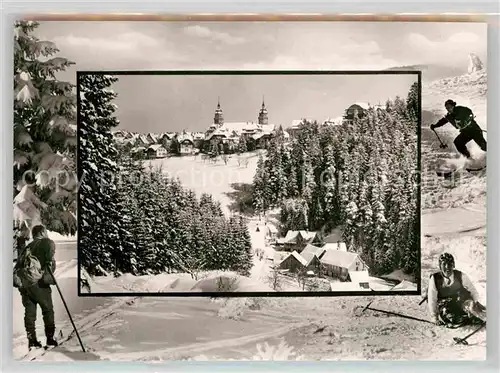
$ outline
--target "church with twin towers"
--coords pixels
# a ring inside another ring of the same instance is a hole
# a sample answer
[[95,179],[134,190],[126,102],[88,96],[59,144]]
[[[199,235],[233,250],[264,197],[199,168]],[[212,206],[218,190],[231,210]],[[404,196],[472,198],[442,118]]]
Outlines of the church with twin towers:
[[212,124],[207,131],[205,140],[210,142],[211,144],[224,143],[234,146],[238,143],[239,139],[243,137],[247,140],[254,140],[256,148],[264,147],[268,144],[276,128],[275,124],[269,124],[268,111],[263,97],[261,106],[258,112],[257,121],[233,122],[224,122],[224,116],[219,96]]
[[[264,96],[262,99],[262,104],[258,114],[258,119],[257,124],[262,125],[268,125],[268,113],[267,109],[265,105]],[[220,97],[218,97],[218,101],[216,111],[215,109],[214,121],[213,123],[219,127],[220,127],[225,124],[224,123],[224,117],[220,102]]]

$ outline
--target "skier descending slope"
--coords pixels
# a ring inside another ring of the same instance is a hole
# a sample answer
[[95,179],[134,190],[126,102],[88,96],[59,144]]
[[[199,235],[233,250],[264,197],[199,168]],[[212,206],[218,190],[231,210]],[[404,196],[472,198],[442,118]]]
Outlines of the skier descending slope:
[[445,107],[448,113],[441,119],[437,123],[430,126],[430,129],[433,130],[446,124],[447,122],[451,124],[461,132],[454,140],[454,144],[459,153],[463,155],[469,163],[473,160],[466,144],[473,140],[485,153],[487,149],[487,143],[483,135],[483,131],[474,118],[474,114],[470,108],[463,106],[457,106],[453,100],[449,99],[445,103]]

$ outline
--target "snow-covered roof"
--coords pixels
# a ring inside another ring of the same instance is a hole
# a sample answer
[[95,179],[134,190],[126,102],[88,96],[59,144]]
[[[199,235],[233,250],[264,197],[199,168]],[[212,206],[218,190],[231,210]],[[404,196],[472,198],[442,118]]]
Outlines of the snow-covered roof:
[[360,283],[363,282],[370,282],[370,278],[369,273],[366,269],[365,271],[349,271],[349,275],[352,282]]
[[299,237],[299,235],[306,241],[310,241],[316,237],[316,232],[309,232],[304,230],[298,231],[292,231],[290,230],[282,240],[283,243],[295,243],[297,238]]
[[150,145],[148,149],[149,150],[157,151],[158,150],[161,148],[162,148],[164,147],[160,144],[153,144],[155,145]]
[[147,144],[151,141],[148,140],[146,135],[139,135],[138,138],[139,139],[144,143]]
[[353,104],[349,106],[351,107],[355,105],[359,106],[360,107],[365,110],[367,110],[371,107],[367,104],[369,103],[361,102],[356,102]]
[[296,120],[292,120],[292,123],[291,128],[294,129],[299,129],[301,125],[305,123],[306,121],[310,123],[314,122],[314,120],[309,118],[302,118],[304,119]]
[[157,135],[153,133],[150,133],[146,136],[148,137],[154,141],[156,141],[154,142],[158,141],[158,135]]
[[313,259],[315,255],[319,260],[319,258],[326,250],[323,248],[317,247],[313,245],[309,244],[308,244],[300,254],[309,264]]
[[358,258],[359,260],[359,255],[355,253],[350,252],[346,252],[338,250],[327,250],[321,259],[321,263],[332,265],[343,268],[349,268]]
[[283,260],[283,261],[288,259],[291,255],[293,257],[300,263],[304,266],[305,266],[309,263],[296,251],[294,251],[284,259]]
[[179,143],[186,141],[188,141],[192,143],[194,142],[193,140],[193,136],[189,133],[181,133],[177,135],[177,139]]
[[205,138],[205,134],[202,132],[195,132],[197,133],[193,133],[193,138],[196,140],[201,140]]

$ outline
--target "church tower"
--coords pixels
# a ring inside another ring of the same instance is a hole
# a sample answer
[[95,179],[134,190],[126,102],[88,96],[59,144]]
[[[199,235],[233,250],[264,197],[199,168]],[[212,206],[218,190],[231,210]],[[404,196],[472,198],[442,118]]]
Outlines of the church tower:
[[262,104],[258,117],[258,124],[265,125],[269,124],[268,123],[268,112],[265,106],[264,97],[263,98]]
[[223,125],[224,121],[223,116],[223,112],[220,105],[220,96],[218,99],[217,109],[215,111],[214,120],[214,124],[215,124],[219,127]]

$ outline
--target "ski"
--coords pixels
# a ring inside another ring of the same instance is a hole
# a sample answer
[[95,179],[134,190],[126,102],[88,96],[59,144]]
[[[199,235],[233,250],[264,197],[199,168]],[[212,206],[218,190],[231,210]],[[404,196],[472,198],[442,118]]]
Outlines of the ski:
[[470,173],[482,171],[482,170],[486,169],[486,166],[478,168],[466,168],[466,171]]
[[[25,361],[32,361],[36,359],[41,357],[51,350],[57,346],[51,346],[45,345],[45,346],[37,348],[31,348],[27,354],[23,356],[20,360]],[[59,347],[63,341],[63,334],[61,329],[58,334],[58,339]],[[66,338],[66,340],[68,339],[70,338]]]

